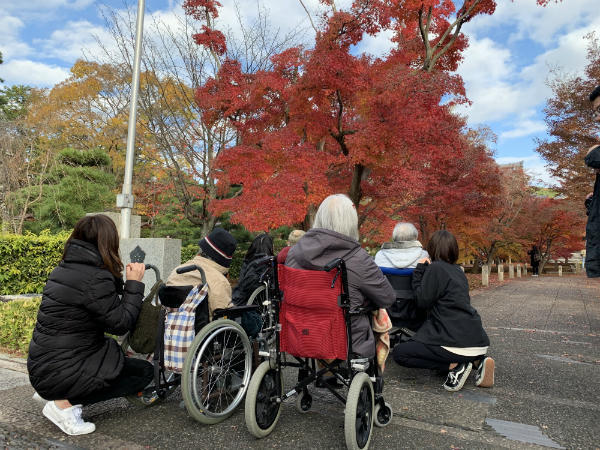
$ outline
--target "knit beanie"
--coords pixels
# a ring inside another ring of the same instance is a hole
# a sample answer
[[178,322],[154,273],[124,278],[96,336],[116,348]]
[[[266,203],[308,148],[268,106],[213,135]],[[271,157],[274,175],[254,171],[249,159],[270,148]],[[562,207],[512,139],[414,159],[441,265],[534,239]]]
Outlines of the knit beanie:
[[237,246],[236,240],[229,232],[222,228],[218,227],[213,229],[209,235],[199,241],[199,245],[205,255],[209,256],[213,260],[223,267],[229,268],[231,264],[233,255]]

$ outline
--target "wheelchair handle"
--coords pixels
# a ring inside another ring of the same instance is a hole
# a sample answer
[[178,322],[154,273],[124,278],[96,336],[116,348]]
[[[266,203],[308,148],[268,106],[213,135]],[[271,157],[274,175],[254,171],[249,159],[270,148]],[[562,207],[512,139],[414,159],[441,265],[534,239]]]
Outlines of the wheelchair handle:
[[188,266],[181,267],[177,269],[176,268],[176,273],[181,274],[193,271],[194,270],[198,270],[200,273],[203,286],[205,283],[206,285],[206,278],[204,270],[198,265],[190,265]]
[[270,263],[275,257],[273,256],[267,255],[257,260],[252,262],[252,265],[256,266],[265,265],[266,263]]
[[328,272],[341,265],[342,259],[340,258],[335,258],[335,259],[331,261],[324,266],[324,270]]
[[145,264],[145,268],[146,270],[151,269],[154,271],[156,279],[156,281],[160,280],[160,272],[158,268],[154,265],[150,264]]

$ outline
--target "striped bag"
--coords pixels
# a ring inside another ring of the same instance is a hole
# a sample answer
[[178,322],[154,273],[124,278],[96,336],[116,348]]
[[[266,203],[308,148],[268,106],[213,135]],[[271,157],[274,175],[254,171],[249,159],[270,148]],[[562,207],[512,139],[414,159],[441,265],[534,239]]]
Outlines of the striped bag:
[[165,321],[164,348],[164,365],[166,369],[175,372],[182,373],[185,357],[194,339],[195,335],[194,325],[195,319],[195,309],[207,298],[208,288],[207,284],[203,286],[199,285],[192,289],[184,301],[179,308],[167,308],[167,313]]

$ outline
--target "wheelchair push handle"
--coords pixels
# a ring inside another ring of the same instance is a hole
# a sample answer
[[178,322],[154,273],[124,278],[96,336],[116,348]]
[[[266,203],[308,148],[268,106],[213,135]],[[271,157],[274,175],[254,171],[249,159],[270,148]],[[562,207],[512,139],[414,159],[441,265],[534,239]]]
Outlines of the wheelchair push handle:
[[324,270],[328,272],[329,272],[335,268],[340,267],[340,266],[343,261],[341,258],[335,258],[335,259],[331,261],[324,266]]
[[145,264],[145,269],[148,270],[150,269],[153,270],[157,281],[160,280],[160,272],[158,268],[155,265],[151,264]]
[[190,272],[194,270],[198,270],[199,271],[201,276],[202,284],[206,284],[206,277],[203,268],[198,265],[191,265],[187,266],[181,267],[175,270],[179,274]]

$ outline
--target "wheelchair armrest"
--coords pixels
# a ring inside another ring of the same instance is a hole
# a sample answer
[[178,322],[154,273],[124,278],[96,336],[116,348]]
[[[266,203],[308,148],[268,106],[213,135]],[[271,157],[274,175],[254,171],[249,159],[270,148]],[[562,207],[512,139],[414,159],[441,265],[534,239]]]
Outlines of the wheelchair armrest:
[[240,317],[243,313],[251,311],[259,311],[259,305],[243,305],[239,306],[235,306],[230,308],[218,308],[213,311],[213,320],[221,318],[225,316],[231,318]]

